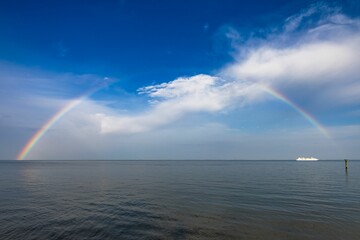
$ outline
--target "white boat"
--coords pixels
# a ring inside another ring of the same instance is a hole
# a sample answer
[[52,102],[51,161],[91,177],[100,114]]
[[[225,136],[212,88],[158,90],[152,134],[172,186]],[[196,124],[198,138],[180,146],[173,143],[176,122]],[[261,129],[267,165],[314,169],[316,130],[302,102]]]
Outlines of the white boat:
[[312,157],[299,157],[295,160],[298,161],[318,161],[319,159]]

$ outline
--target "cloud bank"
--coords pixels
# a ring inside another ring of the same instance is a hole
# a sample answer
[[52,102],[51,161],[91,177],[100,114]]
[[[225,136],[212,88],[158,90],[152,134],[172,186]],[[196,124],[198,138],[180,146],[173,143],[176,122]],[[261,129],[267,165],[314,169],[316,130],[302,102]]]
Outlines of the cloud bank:
[[251,87],[245,87],[245,84],[240,84],[233,82],[224,82],[221,78],[207,75],[198,75],[188,78],[179,78],[170,82],[157,85],[149,86],[139,89],[140,94],[147,94],[151,99],[151,106],[149,110],[143,113],[133,116],[129,115],[123,116],[107,116],[102,114],[98,115],[101,122],[101,131],[104,133],[114,132],[123,133],[136,133],[150,130],[155,128],[175,121],[188,113],[201,112],[216,113],[225,109],[236,102],[241,103],[241,96],[245,96],[251,91]]
[[[181,77],[172,81],[141,88],[138,93],[148,95],[150,104],[148,109],[141,113],[124,115],[115,113],[110,115],[98,114],[102,133],[116,133],[125,134],[149,131],[165,125],[171,124],[187,114],[205,112],[210,114],[223,112],[233,107],[239,107],[269,98],[266,92],[260,87],[264,85],[278,90],[287,95],[296,94],[317,104],[336,106],[351,105],[358,104],[360,99],[360,33],[360,19],[352,19],[342,14],[338,8],[331,8],[324,4],[316,4],[298,14],[287,19],[282,26],[269,32],[268,36],[262,39],[249,39],[241,45],[234,46],[238,51],[234,61],[218,71],[216,75],[212,76],[203,74],[189,77]],[[231,29],[231,37],[235,29]],[[308,93],[307,89],[312,89]]]

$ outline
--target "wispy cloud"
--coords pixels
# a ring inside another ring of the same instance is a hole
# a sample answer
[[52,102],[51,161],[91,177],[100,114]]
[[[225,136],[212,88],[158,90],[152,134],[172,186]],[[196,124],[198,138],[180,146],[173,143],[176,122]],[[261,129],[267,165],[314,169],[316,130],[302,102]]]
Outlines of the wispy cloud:
[[36,69],[12,64],[5,62],[0,62],[0,112],[8,117],[0,119],[0,125],[4,126],[37,127],[60,108],[68,101],[78,97],[84,93],[84,89],[89,90],[106,82],[110,82],[111,79],[104,80],[104,77],[88,74],[57,73],[49,72],[40,69]]

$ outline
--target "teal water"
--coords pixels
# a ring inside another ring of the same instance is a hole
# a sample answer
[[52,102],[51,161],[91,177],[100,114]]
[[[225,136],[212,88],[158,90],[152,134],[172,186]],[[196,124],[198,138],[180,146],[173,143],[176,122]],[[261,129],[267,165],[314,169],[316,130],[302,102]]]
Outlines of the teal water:
[[0,161],[0,239],[191,239],[360,239],[360,161],[349,161],[349,171],[345,173],[343,161],[298,162],[294,161]]

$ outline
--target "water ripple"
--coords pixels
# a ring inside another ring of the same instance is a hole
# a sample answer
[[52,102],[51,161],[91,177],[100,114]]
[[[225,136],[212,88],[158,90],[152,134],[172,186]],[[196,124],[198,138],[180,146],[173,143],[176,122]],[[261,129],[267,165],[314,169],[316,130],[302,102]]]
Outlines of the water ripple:
[[302,163],[286,161],[161,161],[54,161],[27,161],[22,162],[2,161],[0,165],[0,239],[168,239],[360,239],[360,173],[360,162],[351,162],[351,172],[347,174],[343,171],[343,163],[339,161],[330,162]]

